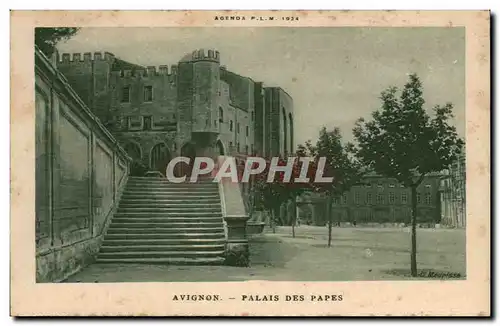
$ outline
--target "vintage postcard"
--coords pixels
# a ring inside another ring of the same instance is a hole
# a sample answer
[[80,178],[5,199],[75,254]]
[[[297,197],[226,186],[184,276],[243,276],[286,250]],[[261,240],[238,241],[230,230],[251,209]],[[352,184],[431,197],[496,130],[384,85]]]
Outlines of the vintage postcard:
[[12,11],[11,16],[11,315],[23,316],[490,316],[490,13],[486,11],[90,11]]

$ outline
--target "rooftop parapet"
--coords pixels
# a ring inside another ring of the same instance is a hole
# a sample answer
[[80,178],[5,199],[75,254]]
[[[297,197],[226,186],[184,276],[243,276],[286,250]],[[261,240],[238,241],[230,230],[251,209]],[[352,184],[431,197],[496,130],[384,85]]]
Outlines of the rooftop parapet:
[[159,67],[153,66],[149,66],[145,69],[132,69],[112,71],[112,74],[118,75],[121,77],[145,77],[162,76],[166,76],[173,77],[177,75],[177,65],[172,65],[169,70],[168,65],[160,65]]
[[220,55],[218,51],[214,50],[209,50],[199,49],[185,55],[180,61],[181,62],[185,62],[206,61],[211,61],[219,63],[220,61]]
[[116,57],[111,53],[107,52],[101,53],[103,52],[96,52],[94,53],[88,52],[84,53],[67,53],[57,54],[57,61],[61,63],[72,63],[81,62],[102,61],[106,61],[111,62]]

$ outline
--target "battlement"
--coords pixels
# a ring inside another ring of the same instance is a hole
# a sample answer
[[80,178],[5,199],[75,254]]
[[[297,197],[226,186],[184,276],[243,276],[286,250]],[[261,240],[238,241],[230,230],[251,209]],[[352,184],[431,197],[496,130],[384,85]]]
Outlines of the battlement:
[[210,50],[198,49],[200,50],[196,50],[191,53],[185,55],[180,61],[181,62],[186,62],[205,61],[211,61],[219,63],[220,61],[220,55],[218,51],[214,50]]
[[69,53],[57,54],[57,62],[68,63],[82,62],[101,61],[105,61],[112,62],[115,57],[112,53],[107,52],[101,53],[103,52],[96,52],[94,53],[88,52],[84,53]]
[[142,69],[122,70],[113,71],[112,73],[120,76],[121,77],[140,77],[163,76],[176,76],[178,72],[178,68],[177,65],[172,65],[170,68],[166,65],[160,65],[159,67],[153,66],[147,66],[146,69]]

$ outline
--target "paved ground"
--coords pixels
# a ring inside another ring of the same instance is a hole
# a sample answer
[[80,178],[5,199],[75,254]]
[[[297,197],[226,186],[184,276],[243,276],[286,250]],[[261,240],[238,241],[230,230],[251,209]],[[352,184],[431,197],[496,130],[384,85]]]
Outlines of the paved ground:
[[[276,234],[268,233],[254,236],[250,239],[251,257],[252,265],[247,268],[242,268],[223,266],[172,266],[129,264],[94,264],[68,279],[67,282],[135,282],[148,281],[152,282],[185,281],[234,281],[257,280],[298,281],[392,280],[405,278],[385,272],[392,269],[409,269],[410,234],[408,229],[369,228],[334,228],[332,246],[327,248],[327,227],[299,226],[296,230],[296,237],[292,239],[290,227],[278,227]],[[418,269],[428,269],[465,274],[465,230],[437,229],[418,229]]]

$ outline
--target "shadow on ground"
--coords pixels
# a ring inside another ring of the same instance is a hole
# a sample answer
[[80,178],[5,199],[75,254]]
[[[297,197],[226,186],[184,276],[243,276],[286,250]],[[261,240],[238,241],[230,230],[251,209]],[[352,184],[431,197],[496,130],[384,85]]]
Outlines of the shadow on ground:
[[[409,249],[410,239],[408,231],[397,229],[391,230],[338,228],[333,230],[331,247],[327,246],[328,232],[324,227],[301,227],[296,229],[296,237],[292,237],[291,228],[281,227],[274,233],[267,233],[251,236],[249,240],[250,250],[250,267],[214,266],[186,266],[131,264],[93,264],[69,278],[66,282],[95,283],[130,282],[212,282],[262,280],[277,281],[353,281],[386,280],[407,280],[412,279],[409,274],[410,260]],[[465,272],[465,230],[421,230],[418,234],[418,256],[419,280],[435,280],[464,278]]]
[[276,237],[271,237],[261,234],[259,235],[255,235],[249,238],[250,253],[251,261],[251,266],[273,267],[284,268],[286,263],[290,261],[298,254],[299,250],[296,245],[285,242],[283,239]]

